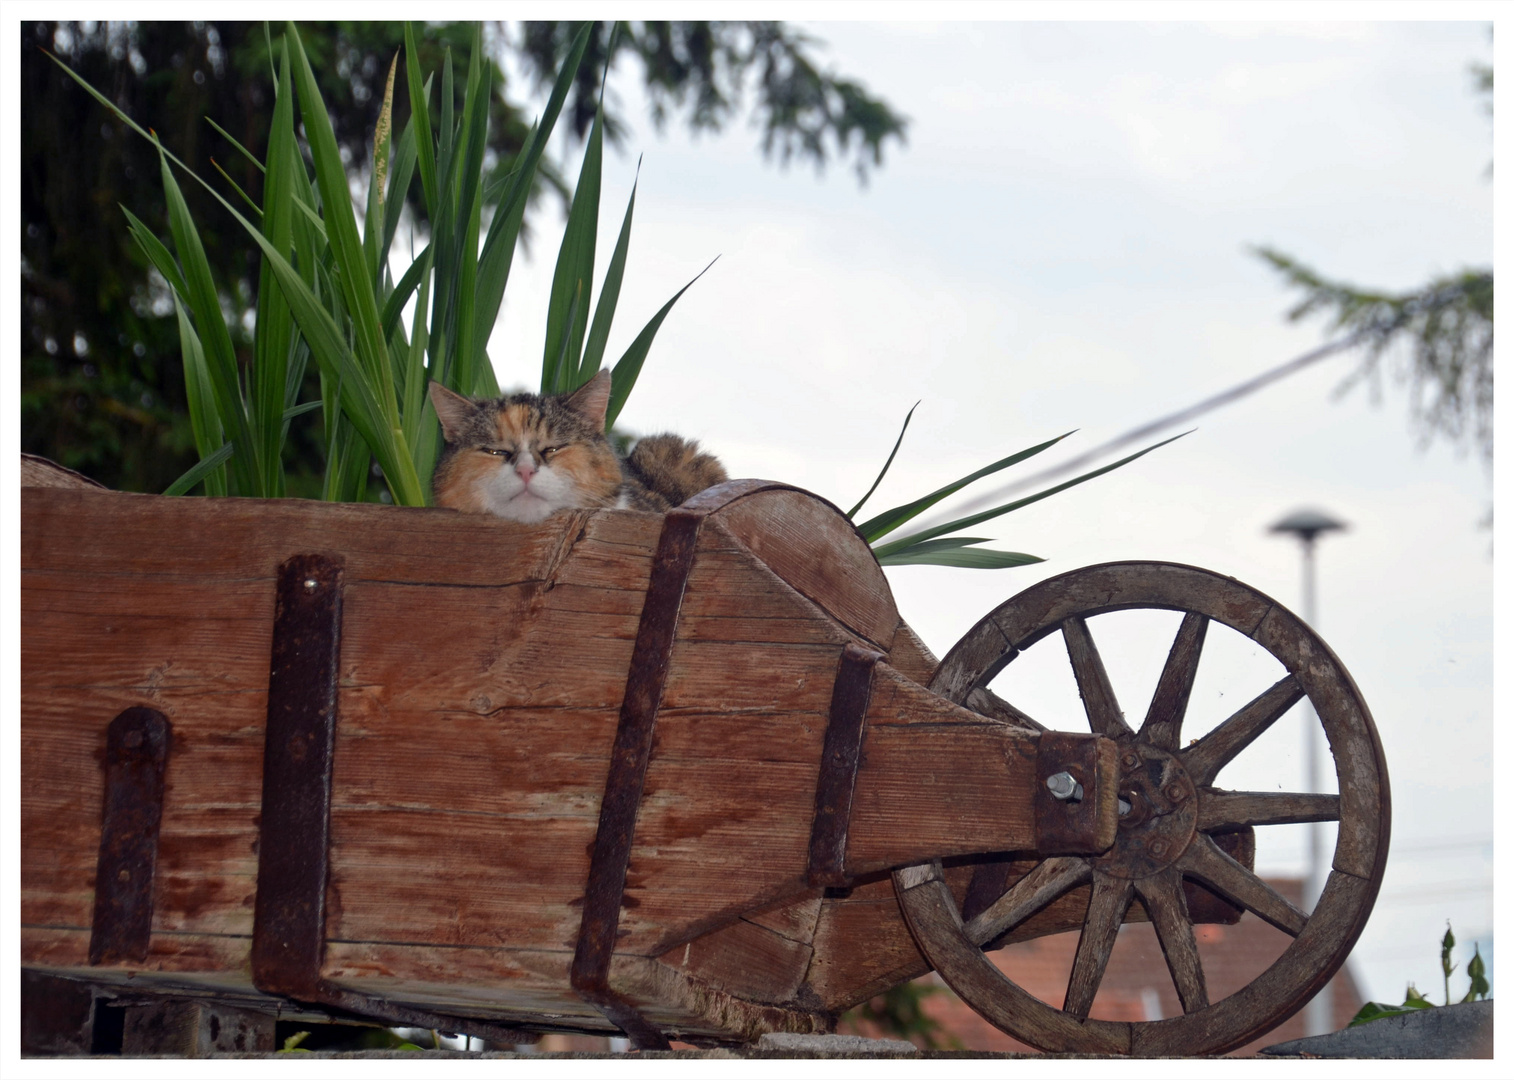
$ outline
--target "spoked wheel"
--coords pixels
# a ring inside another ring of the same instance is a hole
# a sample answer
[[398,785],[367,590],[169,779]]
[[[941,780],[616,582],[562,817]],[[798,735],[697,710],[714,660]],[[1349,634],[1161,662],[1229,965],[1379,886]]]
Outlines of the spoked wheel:
[[[985,688],[1022,651],[1049,634],[1061,632],[1091,730],[1116,741],[1120,754],[1120,825],[1114,847],[1097,857],[1040,852],[1035,867],[965,925],[938,861],[896,870],[894,887],[917,943],[944,980],[985,1019],[1027,1044],[1049,1051],[1165,1055],[1217,1054],[1236,1048],[1280,1023],[1318,992],[1344,962],[1372,910],[1389,846],[1389,791],[1383,753],[1369,712],[1349,674],[1322,640],[1294,614],[1236,580],[1177,563],[1127,562],[1083,568],[1043,582],[1006,602],[979,623],[943,658],[930,689],[955,702],[1014,723],[1041,726]],[[1216,775],[1306,695],[1322,722],[1334,761],[1340,795],[1230,791],[1215,787]],[[1224,999],[1211,1002],[1185,894],[1185,880],[1198,882],[1293,938],[1277,960],[1254,981]],[[1135,608],[1169,609],[1185,613],[1145,718],[1134,730],[1122,715],[1086,620],[1104,612]],[[1080,885],[1092,889],[1061,1010],[1019,988],[986,957],[982,949]],[[1209,622],[1219,622],[1251,638],[1284,666],[1285,677],[1196,741],[1183,739],[1184,718]],[[1152,922],[1184,1015],[1145,1023],[1089,1019],[1120,926],[1133,900],[1143,906]],[[1316,821],[1339,822],[1332,870],[1312,913],[1300,910],[1225,851],[1224,838],[1253,827]]]

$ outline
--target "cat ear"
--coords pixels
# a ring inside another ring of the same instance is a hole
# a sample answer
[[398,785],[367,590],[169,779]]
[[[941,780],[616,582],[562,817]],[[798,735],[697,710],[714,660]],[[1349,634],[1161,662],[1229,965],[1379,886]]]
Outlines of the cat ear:
[[595,376],[567,398],[564,403],[566,407],[574,411],[600,428],[604,428],[612,385],[611,372],[602,368]]
[[430,381],[429,386],[429,395],[447,442],[458,442],[465,429],[469,419],[476,409],[476,403],[469,398],[452,391],[437,381]]

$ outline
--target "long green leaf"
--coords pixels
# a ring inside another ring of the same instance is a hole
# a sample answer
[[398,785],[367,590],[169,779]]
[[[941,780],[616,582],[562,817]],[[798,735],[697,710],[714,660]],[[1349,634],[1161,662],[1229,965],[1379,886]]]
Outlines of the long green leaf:
[[185,494],[204,479],[206,486],[206,494],[214,496],[225,493],[212,490],[212,474],[219,470],[224,474],[223,464],[234,455],[234,443],[224,443],[216,450],[199,461],[167,487],[161,494],[168,496],[179,496]]
[[[265,489],[271,496],[284,494],[282,451],[288,423],[284,416],[287,395],[293,321],[289,306],[266,259],[261,259],[254,350],[254,417],[259,436]],[[294,193],[298,151],[295,138],[291,84],[287,43],[281,38],[279,45],[278,85],[269,136],[268,169],[265,176],[262,221],[264,234],[277,251],[289,253],[293,246]]]
[[354,348],[366,371],[369,387],[383,409],[391,430],[398,430],[398,413],[387,352],[381,333],[375,293],[352,209],[348,183],[331,123],[296,27],[290,22],[286,31],[299,98],[299,104],[322,201],[322,215],[345,300],[353,322]]
[[[214,394],[200,339],[193,328],[179,296],[176,292],[172,297],[179,329],[182,360],[191,425],[197,449],[202,463],[208,461],[225,446],[224,431],[214,400]],[[206,494],[219,496],[227,494],[227,480],[224,469],[209,465],[201,475],[205,478]],[[224,462],[229,454],[216,460]]]
[[959,547],[929,548],[927,543],[911,548],[880,556],[879,563],[885,566],[910,565],[935,565],[983,569],[1007,568],[1026,565],[1044,561],[1041,557],[1015,552]]
[[585,347],[578,378],[581,385],[596,373],[601,366],[622,283],[630,236],[637,184],[633,180],[633,187],[614,250],[607,269]]
[[714,260],[671,298],[646,325],[630,345],[612,370],[612,389],[606,417],[606,431],[613,426],[634,386],[654,338],[664,319],[681,296],[719,260]]
[[[261,172],[266,172],[266,167],[261,161],[228,132],[207,115],[205,120],[242,155]],[[270,54],[270,64],[272,61],[272,54]]]
[[258,463],[258,449],[253,438],[236,359],[208,262],[196,227],[169,164],[160,147],[160,165],[171,231],[188,291],[184,299],[191,312],[205,354],[211,389],[223,424],[243,451],[232,460],[230,469],[237,495],[266,496]]
[[430,270],[433,248],[428,244],[405,272],[385,300],[381,315],[381,326],[384,338],[388,339],[393,335],[403,313],[404,307],[421,282],[423,275]]
[[[348,193],[347,182],[332,127],[296,29],[291,22],[287,30],[302,115],[322,197],[323,217],[344,296],[352,317],[355,350],[361,366],[361,388],[349,384],[354,381],[344,373],[344,390],[362,394],[363,407],[375,410],[373,416],[354,417],[354,422],[378,421],[362,433],[388,477],[395,499],[405,505],[424,505],[424,496],[403,435],[388,349],[381,333],[374,283],[369,276]],[[322,363],[328,362],[312,338],[312,348]],[[302,317],[300,326],[311,336]]]
[[876,490],[888,471],[899,449],[908,426],[914,412],[920,402],[916,401],[907,414],[896,442],[882,468],[871,486],[858,502],[847,513],[847,518],[854,518],[856,514]]
[[873,546],[874,553],[879,559],[957,529],[968,527],[1023,507],[1121,467],[1189,433],[1185,432],[1148,447],[1111,464],[1091,471],[1025,498],[909,535],[887,544]]
[[475,322],[476,290],[483,196],[482,179],[490,93],[489,62],[483,54],[480,27],[474,23],[463,110],[459,125],[463,137],[455,152],[461,160],[461,172],[458,177],[457,234],[459,238],[454,316],[452,321],[457,362],[456,384],[461,393],[478,394],[481,357],[485,340],[478,336],[480,329]]
[[120,207],[128,219],[130,233],[153,265],[162,275],[175,293],[182,297],[188,296],[188,288],[171,253],[145,225],[126,206]]
[[576,36],[559,71],[543,114],[528,136],[513,170],[507,177],[480,255],[475,310],[475,340],[485,343],[498,317],[526,207],[541,158],[586,50],[593,24],[585,23]]
[[[603,104],[596,110],[555,269],[548,307],[541,390],[544,395],[574,390],[579,384],[579,368],[590,305],[597,233],[602,169]],[[564,355],[567,363],[559,367],[558,360]],[[560,381],[554,378],[554,370],[561,371]]]
[[415,23],[405,22],[406,73],[411,109],[410,126],[414,129],[417,157],[428,218],[434,220],[438,198],[435,155],[429,113],[431,81],[428,77],[423,83],[421,76],[419,54],[414,33]]
[[979,479],[1025,460],[1047,449],[1068,436],[1070,432],[999,460],[912,502],[890,509],[858,526],[858,531],[869,543],[873,543],[950,495]]
[[388,194],[385,204],[385,214],[381,261],[387,264],[393,239],[406,203],[406,197],[414,177],[417,153],[416,146],[416,126],[413,120],[406,125],[399,141],[391,173]]

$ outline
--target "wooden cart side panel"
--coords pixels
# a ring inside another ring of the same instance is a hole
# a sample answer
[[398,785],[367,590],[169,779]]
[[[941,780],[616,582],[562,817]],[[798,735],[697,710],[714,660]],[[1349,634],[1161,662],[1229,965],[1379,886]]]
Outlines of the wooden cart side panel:
[[778,576],[848,629],[886,653],[891,648],[899,618],[888,583],[874,555],[851,523],[836,507],[809,493],[792,490],[767,490],[738,499],[711,516]]

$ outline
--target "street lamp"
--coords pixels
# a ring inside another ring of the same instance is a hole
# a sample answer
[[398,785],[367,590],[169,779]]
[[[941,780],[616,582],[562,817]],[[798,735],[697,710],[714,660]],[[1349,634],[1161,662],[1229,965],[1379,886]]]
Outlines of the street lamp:
[[[1300,540],[1302,551],[1302,614],[1306,623],[1317,630],[1314,546],[1320,534],[1347,529],[1346,524],[1316,509],[1305,508],[1294,511],[1269,527],[1271,532],[1292,534]],[[1321,822],[1306,824],[1308,839],[1308,859],[1302,900],[1312,909],[1322,891],[1328,871],[1323,858],[1323,832]],[[1318,791],[1319,765],[1317,719],[1311,704],[1304,699],[1304,788],[1309,792]],[[1326,1034],[1334,1030],[1331,994],[1323,990],[1310,1000],[1305,1009],[1305,1036]]]

